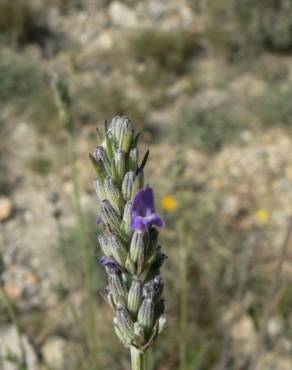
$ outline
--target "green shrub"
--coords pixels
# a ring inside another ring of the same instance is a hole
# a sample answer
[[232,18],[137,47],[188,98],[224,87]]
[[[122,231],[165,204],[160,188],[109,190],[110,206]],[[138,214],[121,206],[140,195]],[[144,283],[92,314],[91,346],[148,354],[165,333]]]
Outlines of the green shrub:
[[41,88],[45,86],[43,79],[43,75],[40,69],[36,65],[25,58],[15,55],[8,55],[1,58],[0,63],[0,98],[3,104],[9,101],[25,101],[29,99],[34,95],[38,93]]
[[140,122],[141,118],[141,113],[139,107],[139,103],[135,100],[127,96],[125,91],[126,90],[115,84],[106,84],[98,82],[94,86],[80,89],[74,98],[74,112],[81,120],[85,119],[94,122],[99,121],[103,121],[113,116],[127,114],[132,120]]
[[39,155],[31,158],[28,163],[28,167],[35,173],[42,176],[46,176],[47,175],[51,172],[52,168],[52,160],[47,156],[43,155]]
[[219,0],[217,1],[207,0],[207,36],[213,45],[217,48],[222,49],[232,57],[238,54],[242,55],[245,51],[265,50],[269,50],[277,52],[287,52],[292,50],[292,19],[291,15],[292,9],[292,0],[245,0],[241,1],[233,0]]
[[3,105],[11,107],[17,112],[21,111],[22,116],[27,118],[29,122],[35,125],[36,129],[42,133],[53,135],[58,134],[56,129],[58,125],[57,113],[51,90],[48,87],[48,77],[45,73],[35,62],[32,62],[26,57],[10,53],[3,56],[0,62],[0,99]]
[[291,103],[292,99],[292,89],[290,86],[271,84],[270,88],[259,98],[252,102],[252,108],[259,118],[262,124],[266,126],[282,126],[287,128],[291,127],[292,121],[292,107]]
[[225,107],[212,108],[190,107],[182,111],[179,117],[179,122],[177,134],[181,141],[194,145],[197,148],[211,154],[220,150],[223,146],[236,138],[242,128],[242,124],[234,113],[230,109]]
[[129,47],[136,59],[153,65],[153,67],[158,69],[176,74],[182,73],[186,68],[189,61],[194,54],[199,51],[199,47],[198,38],[196,34],[186,31],[141,30],[140,32],[136,32],[129,40]]

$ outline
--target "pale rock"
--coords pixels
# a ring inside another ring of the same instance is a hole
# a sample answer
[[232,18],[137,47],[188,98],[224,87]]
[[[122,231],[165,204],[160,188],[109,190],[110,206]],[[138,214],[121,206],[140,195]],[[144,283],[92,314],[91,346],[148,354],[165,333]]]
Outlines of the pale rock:
[[233,80],[230,85],[230,89],[232,93],[238,95],[243,96],[257,97],[261,95],[265,92],[266,88],[266,83],[261,79],[251,74],[247,73],[245,74],[240,76]]
[[[22,354],[21,355],[20,339],[18,335],[17,331],[14,326],[5,326],[0,329],[0,351],[1,365],[4,365],[0,368],[3,370],[15,370],[16,368],[15,364],[10,361],[6,360],[5,359],[9,353],[17,357],[20,362]],[[36,370],[39,368],[37,363],[37,359],[36,355],[32,346],[29,342],[27,337],[25,335],[21,335],[21,339],[23,344],[27,365],[27,369],[32,370]]]
[[259,360],[255,370],[291,370],[291,358],[288,358],[284,356],[281,356],[275,353],[271,352],[270,353],[266,353],[261,356]]
[[240,202],[238,197],[232,194],[228,194],[223,197],[221,204],[222,211],[226,216],[230,216],[233,217],[237,215],[240,206]]
[[267,333],[270,337],[272,339],[278,338],[280,336],[284,329],[284,324],[283,319],[279,316],[273,316],[268,320],[267,327]]
[[13,210],[13,204],[10,198],[6,197],[0,197],[0,222],[3,221],[7,220],[12,214]]
[[256,344],[257,336],[252,319],[247,315],[243,315],[244,309],[239,305],[234,305],[225,313],[224,318],[225,323],[229,326],[231,323],[230,331],[230,335],[233,341],[238,356],[246,356],[252,354]]
[[58,369],[62,369],[64,360],[64,350],[66,347],[66,342],[64,339],[57,337],[50,337],[45,343],[42,348],[42,354],[45,362],[47,366]]
[[81,357],[81,352],[79,347],[73,343],[66,340],[58,336],[54,336],[47,339],[43,346],[41,350],[44,360],[45,364],[50,368],[57,370],[59,370],[72,367],[75,361]]
[[206,89],[200,93],[198,93],[194,99],[194,105],[196,105],[203,109],[207,109],[219,107],[221,105],[226,102],[227,98],[228,97],[226,93],[219,89],[211,88],[207,89]]
[[113,24],[113,25],[122,27],[127,28],[136,28],[138,25],[138,21],[135,12],[129,7],[122,3],[118,1],[113,1],[109,7],[109,15]]
[[40,282],[38,276],[26,266],[16,264],[8,267],[5,271],[3,275],[4,289],[9,298],[13,300],[18,300],[23,297],[30,297],[30,301],[34,295],[35,297],[40,289]]
[[11,300],[16,300],[20,299],[22,295],[22,291],[21,287],[20,287],[16,284],[12,282],[5,282],[3,287],[6,294]]
[[107,51],[112,49],[114,41],[113,38],[112,32],[108,31],[103,31],[98,38],[97,42],[98,48],[104,51]]

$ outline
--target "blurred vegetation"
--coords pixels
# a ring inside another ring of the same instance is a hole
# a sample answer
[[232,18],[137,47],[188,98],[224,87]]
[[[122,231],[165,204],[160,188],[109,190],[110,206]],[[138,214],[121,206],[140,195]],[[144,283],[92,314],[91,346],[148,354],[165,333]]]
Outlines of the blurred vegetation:
[[[82,269],[80,268],[81,262],[83,258],[82,251],[80,247],[80,241],[81,239],[79,227],[73,227],[60,228],[59,241],[56,250],[58,258],[62,263],[68,283],[64,284],[66,288],[71,288],[82,283]],[[91,251],[92,261],[94,267],[93,271],[95,272],[93,280],[94,289],[100,288],[102,287],[104,275],[100,275],[101,269],[95,268],[98,260],[99,250],[97,250],[97,238],[96,215],[91,213],[86,216],[88,230],[88,234]]]
[[292,108],[291,104],[292,98],[292,90],[291,86],[284,84],[274,84],[276,83],[270,85],[266,92],[252,103],[252,107],[255,112],[259,116],[261,120],[263,125],[268,127],[277,126],[281,126],[287,128],[291,128],[292,120]]
[[43,75],[40,69],[34,64],[23,56],[21,56],[14,54],[3,55],[0,61],[0,98],[4,104],[6,103],[12,100],[12,99],[18,103],[27,103],[29,98],[30,99],[36,95],[44,88]]
[[14,52],[4,52],[0,61],[0,98],[4,106],[11,107],[12,104],[16,113],[22,112],[22,114],[27,116],[30,120],[41,133],[47,133],[51,134],[56,133],[56,109],[54,105],[52,94],[48,86],[48,77],[44,70],[35,62],[30,60],[27,56],[18,54]]
[[292,11],[292,2],[289,0],[246,0],[242,1],[230,0],[219,0],[215,2],[211,0],[207,0],[207,35],[212,44],[215,48],[223,50],[228,55],[232,58],[237,55],[243,55],[243,53],[267,50],[284,53],[291,51],[292,45],[292,20],[290,15]]
[[208,153],[213,154],[217,152],[224,147],[224,145],[231,143],[237,138],[244,126],[240,120],[240,117],[233,112],[229,107],[223,106],[214,108],[204,107],[191,107],[191,106],[184,110],[183,108],[177,120],[181,122],[175,131],[175,138],[179,137],[181,141],[186,143]]
[[110,83],[106,84],[101,82],[96,82],[93,87],[80,88],[75,95],[74,114],[79,117],[80,120],[86,122],[90,121],[92,122],[103,121],[116,114],[127,114],[132,117],[133,120],[140,122],[142,114],[138,100],[128,97],[124,88],[115,83]]
[[153,69],[158,69],[160,72],[178,74],[184,72],[191,58],[201,50],[197,34],[187,31],[165,31],[157,29],[152,29],[150,30],[142,30],[137,32],[129,39],[129,46],[138,62],[146,62],[149,67]]
[[28,164],[28,168],[32,170],[33,172],[42,176],[45,176],[49,174],[52,170],[52,161],[50,157],[49,156],[41,155],[36,155],[29,160]]

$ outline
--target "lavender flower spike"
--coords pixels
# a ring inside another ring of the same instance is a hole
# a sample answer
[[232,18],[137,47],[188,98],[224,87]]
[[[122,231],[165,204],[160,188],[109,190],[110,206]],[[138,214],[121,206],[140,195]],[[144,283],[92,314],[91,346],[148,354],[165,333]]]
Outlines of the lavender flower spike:
[[150,186],[144,187],[144,168],[148,157],[149,151],[144,154],[144,158],[139,165],[138,133],[133,129],[131,121],[126,117],[113,117],[109,126],[105,124],[105,129],[101,135],[101,141],[94,155],[90,155],[91,162],[98,178],[94,181],[99,211],[98,224],[103,230],[98,239],[102,250],[105,255],[99,261],[105,267],[108,283],[105,296],[114,312],[113,323],[114,329],[118,337],[124,346],[130,350],[131,370],[146,370],[146,360],[145,353],[155,340],[165,326],[163,291],[163,284],[160,269],[165,258],[158,243],[158,228],[164,227],[165,223],[155,211],[154,192]]
[[132,229],[139,232],[144,232],[148,231],[151,226],[155,226],[161,228],[165,226],[165,223],[159,215],[155,211],[154,195],[152,187],[147,187],[140,190],[136,195],[134,199],[131,211],[132,215]]

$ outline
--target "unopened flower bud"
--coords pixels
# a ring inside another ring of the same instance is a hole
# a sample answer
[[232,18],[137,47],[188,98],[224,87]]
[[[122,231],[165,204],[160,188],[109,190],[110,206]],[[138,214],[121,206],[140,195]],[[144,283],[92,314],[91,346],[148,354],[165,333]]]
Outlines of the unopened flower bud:
[[134,274],[136,272],[136,268],[134,263],[132,262],[129,254],[128,254],[125,264],[126,269],[132,274]]
[[148,298],[147,298],[143,300],[138,313],[138,322],[144,327],[146,332],[149,333],[152,329],[154,321],[154,306],[152,300]]
[[129,151],[130,146],[132,142],[133,132],[131,122],[127,117],[123,116],[117,116],[112,119],[109,130],[112,134],[114,136],[117,148],[123,149],[126,153]]
[[120,214],[121,214],[123,207],[123,203],[122,196],[112,177],[108,176],[105,180],[104,183],[104,187],[107,199],[108,199],[115,210]]
[[140,323],[136,322],[134,324],[134,330],[136,337],[139,337],[143,343],[144,340],[144,329],[142,325]]
[[132,196],[133,186],[135,178],[135,173],[134,171],[130,171],[125,174],[122,184],[122,193],[125,201],[127,201],[131,200]]
[[108,257],[113,257],[111,249],[111,244],[110,237],[108,233],[104,232],[105,233],[100,234],[98,238],[99,243],[104,254]]
[[132,235],[133,231],[131,227],[132,217],[131,212],[132,202],[127,202],[124,208],[123,218],[122,222],[123,230],[124,234],[128,237]]
[[103,184],[100,180],[101,179],[97,178],[94,181],[94,185],[97,196],[99,201],[101,201],[107,198],[106,197],[106,196]]
[[114,158],[114,152],[115,154],[113,141],[112,139],[112,135],[106,133],[104,139],[103,145],[107,153],[108,157],[110,161]]
[[114,164],[115,170],[118,180],[119,183],[121,183],[124,177],[124,176],[126,169],[126,162],[125,153],[123,150],[119,149],[118,149],[115,154],[114,159]]
[[107,199],[104,199],[101,203],[101,211],[100,215],[103,223],[108,226],[112,230],[118,230],[120,226],[121,220],[120,216],[118,214]]
[[96,174],[97,176],[100,181],[103,182],[106,176],[106,173],[103,166],[102,162],[98,159],[98,160],[90,153],[89,152],[89,157],[91,163],[92,163],[94,170],[95,168]]
[[131,314],[133,318],[135,318],[138,312],[142,299],[142,283],[139,279],[135,278],[133,278],[131,286],[128,294],[127,305],[128,309]]
[[124,244],[120,238],[117,233],[113,233],[110,235],[111,251],[111,252],[116,261],[122,266],[124,266],[127,258],[127,254],[128,254]]
[[95,151],[94,155],[95,161],[101,163],[105,171],[109,176],[111,173],[111,165],[109,159],[105,150],[102,146],[98,146]]
[[110,273],[108,277],[109,283],[109,288],[112,295],[114,299],[115,304],[125,304],[127,300],[127,290],[123,281],[120,271],[114,273]]
[[132,338],[127,336],[128,335],[124,334],[117,322],[117,320],[118,319],[114,318],[114,329],[117,336],[122,343],[123,344],[126,346],[129,346],[131,342]]
[[116,323],[118,326],[124,337],[128,339],[129,344],[133,339],[135,335],[134,328],[134,323],[132,319],[126,309],[122,306],[118,306],[116,313]]
[[128,158],[128,169],[131,170],[136,171],[138,166],[138,149],[139,148],[135,147],[130,150]]
[[131,260],[137,267],[137,273],[141,273],[145,258],[147,246],[148,236],[146,233],[143,233],[135,231],[132,237],[132,238],[130,246],[130,256]]
[[154,302],[158,302],[162,294],[164,285],[163,286],[163,281],[160,275],[158,275],[144,285],[143,292],[143,297],[147,298],[151,298]]
[[136,322],[134,324],[135,339],[135,343],[139,346],[142,347],[145,343],[145,332],[144,328],[140,323]]
[[132,140],[133,132],[131,124],[131,121],[126,117],[120,117],[116,130],[117,146],[122,149],[127,153],[130,147]]
[[118,147],[122,149],[125,153],[128,153],[129,150],[131,145],[132,140],[133,132],[131,128],[126,128],[121,131],[120,139],[118,145]]
[[135,196],[143,186],[144,182],[144,176],[143,171],[139,171],[135,176],[132,189],[132,200]]
[[130,126],[131,125],[130,121],[127,117],[123,116],[116,116],[112,118],[108,131],[109,132],[113,135],[114,138],[118,143],[121,130],[126,128]]

